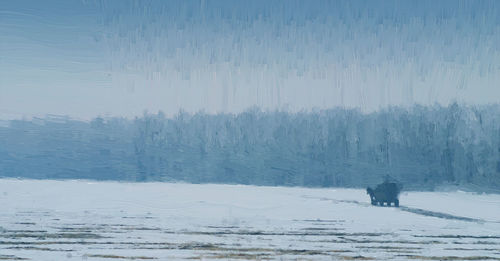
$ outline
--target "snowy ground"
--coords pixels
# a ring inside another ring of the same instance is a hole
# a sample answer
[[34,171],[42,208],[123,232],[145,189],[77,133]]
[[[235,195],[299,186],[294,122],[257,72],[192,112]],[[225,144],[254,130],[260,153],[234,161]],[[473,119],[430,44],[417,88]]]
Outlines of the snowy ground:
[[403,193],[400,198],[401,208],[370,206],[368,197],[363,190],[286,188],[227,185],[203,185],[152,183],[127,183],[72,181],[44,181],[0,179],[0,260],[174,260],[181,259],[324,260],[500,260],[500,195],[482,195],[460,192],[447,193],[413,192]]

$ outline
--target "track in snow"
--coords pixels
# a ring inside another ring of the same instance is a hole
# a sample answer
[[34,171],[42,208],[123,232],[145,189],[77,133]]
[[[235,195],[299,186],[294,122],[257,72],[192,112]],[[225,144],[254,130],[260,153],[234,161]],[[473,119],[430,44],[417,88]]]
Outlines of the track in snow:
[[[0,180],[0,260],[166,260],[201,259],[288,260],[292,259],[315,260],[488,260],[500,260],[500,225],[498,221],[500,196],[463,193],[409,193],[401,195],[401,202],[406,205],[399,208],[371,206],[363,190],[288,188],[223,185],[201,185],[154,183],[129,183],[65,181]],[[461,205],[463,209],[452,207]]]

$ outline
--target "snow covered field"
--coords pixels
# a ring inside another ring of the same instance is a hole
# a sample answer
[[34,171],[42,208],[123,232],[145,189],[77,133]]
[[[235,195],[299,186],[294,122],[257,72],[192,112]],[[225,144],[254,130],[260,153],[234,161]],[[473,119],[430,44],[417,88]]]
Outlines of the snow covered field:
[[71,181],[44,181],[0,179],[0,260],[176,260],[181,259],[320,260],[500,260],[500,195],[485,195],[460,192],[408,192],[400,195],[401,208],[371,206],[364,190],[346,189],[321,189],[219,185],[205,185],[154,183],[130,183]]

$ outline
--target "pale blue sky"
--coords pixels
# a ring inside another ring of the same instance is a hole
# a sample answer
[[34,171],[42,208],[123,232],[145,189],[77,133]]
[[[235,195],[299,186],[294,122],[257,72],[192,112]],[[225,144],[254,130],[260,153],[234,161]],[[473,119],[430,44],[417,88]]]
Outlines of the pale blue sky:
[[500,103],[500,3],[495,1],[91,1],[5,1],[0,4],[0,118],[14,118],[60,114],[82,119],[89,119],[98,115],[131,117],[142,114],[145,109],[154,112],[161,110],[170,115],[181,109],[193,112],[201,110],[208,112],[238,112],[252,106],[268,109],[296,110],[342,106],[360,108],[365,111],[372,111],[388,105],[441,104],[457,101],[471,104]]

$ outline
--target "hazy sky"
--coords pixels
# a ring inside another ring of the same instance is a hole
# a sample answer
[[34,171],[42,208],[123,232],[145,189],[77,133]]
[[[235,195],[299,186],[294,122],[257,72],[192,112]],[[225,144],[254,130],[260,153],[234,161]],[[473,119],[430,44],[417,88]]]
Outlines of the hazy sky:
[[146,110],[153,112],[160,110],[172,115],[178,111],[238,112],[252,106],[268,109],[282,109],[295,110],[341,106],[358,107],[365,111],[372,111],[388,105],[445,104],[455,101],[479,104],[500,102],[500,1],[494,1],[261,1],[121,1],[62,0],[58,1],[16,1],[0,2],[0,118],[15,118],[56,114],[86,119],[99,115],[132,117]]

